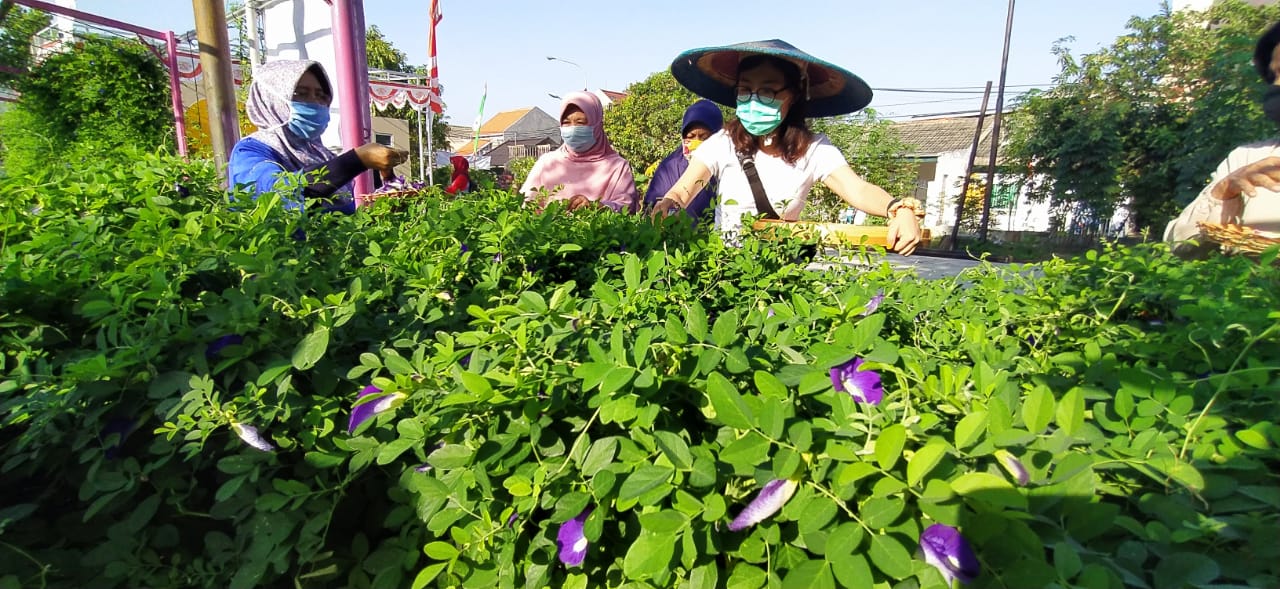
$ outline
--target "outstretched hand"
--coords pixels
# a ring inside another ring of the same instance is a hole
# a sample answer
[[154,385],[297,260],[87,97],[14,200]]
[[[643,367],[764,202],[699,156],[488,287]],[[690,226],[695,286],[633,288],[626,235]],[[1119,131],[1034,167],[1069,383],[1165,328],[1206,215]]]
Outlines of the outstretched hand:
[[1234,171],[1214,185],[1211,191],[1212,196],[1223,201],[1232,200],[1242,195],[1254,197],[1258,188],[1280,192],[1280,157],[1271,156],[1262,160],[1249,164]]
[[890,250],[905,256],[911,255],[921,240],[922,232],[917,219],[911,211],[907,210],[898,213],[889,221],[886,239]]

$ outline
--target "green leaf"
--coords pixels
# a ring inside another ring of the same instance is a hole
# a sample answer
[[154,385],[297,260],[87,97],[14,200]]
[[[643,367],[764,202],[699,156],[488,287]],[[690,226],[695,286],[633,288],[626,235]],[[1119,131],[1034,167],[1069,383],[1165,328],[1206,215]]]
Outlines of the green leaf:
[[1182,552],[1165,555],[1156,566],[1153,577],[1155,589],[1182,589],[1189,585],[1195,587],[1206,585],[1218,578],[1221,573],[1220,565],[1211,558],[1202,554],[1191,552]]
[[1065,431],[1067,435],[1074,435],[1083,426],[1085,409],[1083,393],[1080,388],[1073,388],[1064,395],[1057,405],[1056,422],[1061,429]]
[[1081,570],[1083,566],[1082,562],[1076,548],[1066,542],[1059,542],[1053,546],[1054,564],[1055,568],[1058,574],[1062,579],[1069,580],[1076,576]]
[[684,439],[674,432],[663,430],[658,430],[653,432],[657,445],[664,455],[677,469],[684,470],[690,469],[693,463],[693,457]]
[[690,304],[690,307],[686,315],[686,326],[688,335],[692,336],[697,341],[705,341],[707,337],[707,319],[705,311],[699,303],[695,301]]
[[731,443],[719,453],[719,460],[729,464],[751,467],[766,461],[769,457],[767,451],[771,443],[752,431],[742,438]]
[[907,481],[909,486],[916,486],[941,460],[947,453],[948,447],[946,443],[938,439],[934,439],[915,452],[909,461],[907,467]]
[[906,429],[901,423],[895,423],[882,431],[875,441],[875,455],[878,463],[882,469],[888,470],[892,468],[901,455],[906,440]]
[[1264,434],[1255,430],[1249,429],[1239,431],[1235,433],[1236,438],[1246,445],[1256,449],[1263,450],[1270,449],[1271,445],[1269,441]]
[[740,326],[739,314],[733,309],[718,316],[712,329],[712,340],[715,345],[724,348],[728,346],[738,339],[738,330]]
[[623,483],[619,491],[619,498],[624,500],[637,498],[667,481],[675,473],[671,467],[652,465],[644,465],[632,472]]
[[475,451],[466,445],[456,444],[448,444],[430,453],[427,458],[427,462],[433,467],[445,470],[459,468],[466,466],[470,463]]
[[899,497],[879,498],[871,499],[862,504],[859,510],[860,518],[870,528],[878,530],[890,527],[893,523],[903,512],[905,508],[904,501]]
[[782,581],[782,589],[835,589],[836,585],[829,564],[824,561],[811,560],[792,567]]
[[686,528],[689,523],[689,518],[680,512],[672,510],[665,510],[657,512],[641,514],[639,519],[642,529],[655,534],[673,534]]
[[707,379],[707,393],[716,412],[716,417],[721,423],[739,429],[746,430],[752,428],[753,414],[733,384],[729,380],[719,373],[711,373]]
[[398,354],[392,352],[385,354],[384,362],[387,369],[394,375],[408,375],[416,372],[411,363]]
[[591,477],[605,468],[612,462],[618,447],[618,441],[616,437],[608,437],[594,441],[581,463],[581,474],[585,477]]
[[860,554],[849,554],[830,561],[837,581],[844,587],[873,587],[874,579],[870,565],[865,557]]
[[753,379],[757,389],[761,394],[767,397],[773,397],[781,400],[785,400],[789,398],[788,390],[784,383],[771,373],[763,371],[756,371],[753,375]]
[[464,388],[469,392],[483,399],[488,398],[492,393],[492,387],[488,379],[478,374],[466,371],[458,371],[458,376]]
[[1027,396],[1022,409],[1023,420],[1028,430],[1034,434],[1039,434],[1045,430],[1054,414],[1054,401],[1053,396],[1047,386],[1036,386]]
[[973,498],[993,504],[1009,507],[1017,507],[1025,509],[1027,505],[1026,497],[1020,493],[1003,477],[984,472],[970,472],[962,475],[951,482],[951,488],[959,495]]
[[987,429],[987,421],[988,413],[984,409],[970,413],[959,422],[956,427],[954,440],[955,446],[958,450],[962,450],[976,443]]
[[638,258],[632,254],[625,257],[623,273],[624,281],[626,285],[628,293],[634,294],[639,290],[640,286],[642,269]]
[[443,542],[437,541],[426,544],[423,549],[424,553],[429,557],[438,561],[451,561],[459,555],[459,551],[453,545]]
[[871,537],[871,543],[868,554],[875,567],[892,579],[899,580],[909,577],[912,572],[912,565],[910,553],[900,540],[894,536],[888,535],[876,535]]
[[329,344],[330,333],[328,327],[318,327],[300,341],[293,352],[292,361],[294,368],[301,370],[306,370],[311,368],[324,356]]
[[640,580],[660,575],[666,571],[673,556],[676,543],[670,535],[655,534],[646,532],[641,534],[637,540],[633,542],[624,559],[623,566],[623,572],[630,579]]
[[802,535],[819,531],[825,527],[836,517],[838,508],[832,500],[824,496],[817,496],[808,501],[798,521],[798,529]]
[[744,563],[739,563],[734,569],[727,582],[726,589],[758,589],[764,585],[767,579],[767,574],[762,570],[754,566]]

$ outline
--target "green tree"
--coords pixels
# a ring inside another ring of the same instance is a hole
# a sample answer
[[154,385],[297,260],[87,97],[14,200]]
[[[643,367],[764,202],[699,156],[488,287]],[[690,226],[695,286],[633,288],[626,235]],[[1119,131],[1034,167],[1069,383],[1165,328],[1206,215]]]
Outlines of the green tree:
[[627,88],[628,97],[613,105],[605,112],[604,125],[610,141],[619,154],[630,163],[635,174],[642,175],[650,167],[672,152],[680,143],[679,130],[685,110],[700,98],[681,86],[668,71],[653,73],[644,80],[633,84]]
[[1208,12],[1169,11],[1167,5],[1159,15],[1129,21],[1129,32],[1102,50],[1076,58],[1061,43],[1055,47],[1062,69],[1052,90],[1027,94],[1010,120],[1010,154],[1019,168],[1048,179],[1034,184],[1033,196],[1050,201],[1057,209],[1073,209],[1107,219],[1121,202],[1130,201],[1137,227],[1157,229],[1203,188],[1214,168],[1234,146],[1273,135],[1276,128],[1261,113],[1259,103],[1264,87],[1250,65],[1253,44],[1261,31],[1280,17],[1280,6],[1255,7],[1239,1],[1217,3]]
[[30,10],[5,3],[0,9],[0,63],[6,67],[0,71],[0,85],[11,86],[20,74],[16,73],[26,70],[31,65],[31,47],[33,38],[37,32],[49,25],[51,19],[46,13]]
[[[816,132],[826,134],[832,143],[840,150],[855,172],[869,182],[881,187],[894,196],[907,196],[913,194],[917,175],[917,166],[903,158],[909,147],[900,137],[889,120],[880,118],[874,110],[868,109],[852,115],[810,121],[810,127]],[[829,222],[836,220],[840,210],[849,206],[822,183],[817,183],[812,190],[803,214],[804,219]],[[884,223],[882,218],[870,217],[871,224]]]

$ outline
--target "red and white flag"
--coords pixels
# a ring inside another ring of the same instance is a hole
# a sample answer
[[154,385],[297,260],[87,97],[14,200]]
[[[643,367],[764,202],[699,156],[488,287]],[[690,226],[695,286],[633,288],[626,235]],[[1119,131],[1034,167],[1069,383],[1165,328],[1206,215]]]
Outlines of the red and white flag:
[[439,82],[437,59],[436,26],[441,22],[442,16],[439,5],[439,0],[431,0],[431,21],[429,33],[428,85],[432,90],[432,98],[431,109],[438,114],[443,113],[443,105],[441,97],[442,89]]

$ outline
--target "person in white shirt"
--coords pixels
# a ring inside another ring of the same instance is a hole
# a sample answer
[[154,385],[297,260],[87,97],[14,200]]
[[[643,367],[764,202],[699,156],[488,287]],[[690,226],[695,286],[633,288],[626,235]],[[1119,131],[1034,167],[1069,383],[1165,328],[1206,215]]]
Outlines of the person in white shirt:
[[[744,213],[791,221],[798,220],[813,183],[821,181],[850,205],[868,213],[890,217],[887,241],[891,250],[908,256],[922,239],[918,218],[923,216],[923,206],[913,198],[897,199],[855,174],[840,151],[825,136],[809,131],[805,117],[826,117],[856,112],[871,102],[872,93],[868,85],[852,73],[814,57],[780,40],[771,40],[687,51],[672,63],[672,75],[693,93],[721,104],[735,107],[737,117],[691,153],[688,170],[654,207],[654,215],[662,215],[683,207],[714,177],[719,181],[720,201],[715,210],[715,226],[728,236],[740,231]],[[758,179],[754,186],[751,178],[753,170]]]
[[[1190,254],[1202,253],[1203,248],[1189,247],[1186,241],[1199,239],[1202,235],[1198,223],[1238,224],[1266,232],[1280,232],[1280,139],[1274,138],[1241,146],[1231,151],[1212,176],[1208,185],[1166,228],[1164,240],[1175,245],[1176,252]],[[1280,24],[1276,23],[1265,32],[1255,47],[1254,64],[1260,76],[1269,84],[1262,101],[1263,112],[1271,121],[1280,122]]]

